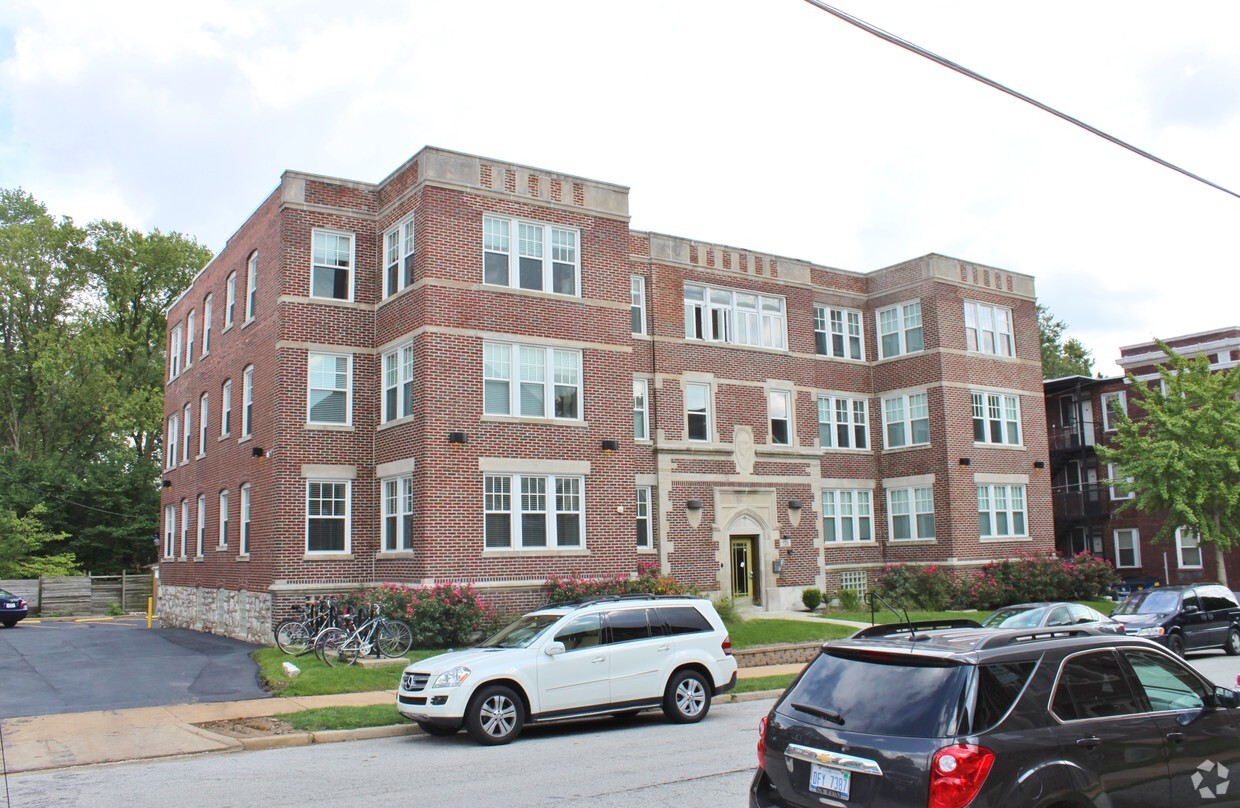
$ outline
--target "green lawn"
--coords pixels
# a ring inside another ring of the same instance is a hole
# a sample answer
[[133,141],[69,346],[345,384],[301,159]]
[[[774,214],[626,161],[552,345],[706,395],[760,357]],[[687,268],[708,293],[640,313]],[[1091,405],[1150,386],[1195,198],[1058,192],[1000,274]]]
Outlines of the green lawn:
[[[373,691],[394,689],[398,686],[403,667],[399,665],[375,668],[365,668],[357,665],[328,667],[312,654],[297,657],[286,655],[277,648],[265,648],[254,652],[252,656],[260,666],[260,677],[264,687],[277,695],[286,697]],[[411,650],[406,656],[413,662],[444,652],[440,650]],[[284,675],[282,665],[287,660],[302,670],[298,676],[291,678]]]
[[826,623],[820,624],[808,621],[765,619],[756,619],[747,621],[728,623],[727,625],[733,649],[780,643],[800,643],[840,638],[852,634],[857,629]]
[[[909,611],[909,619],[915,621],[965,618],[980,621],[989,615],[991,611],[949,611],[931,612]],[[871,613],[867,610],[854,612],[833,611],[816,613],[816,617],[854,621],[869,624],[871,619]],[[1105,615],[1109,614],[1118,604],[1108,600],[1083,600],[1077,602],[1095,609]],[[888,610],[882,609],[875,612],[874,618],[877,623],[885,624],[902,621],[903,617],[898,617]]]
[[795,677],[795,674],[785,674],[751,678],[739,678],[736,686],[732,692],[741,693],[776,690],[783,691]]
[[343,730],[411,723],[399,714],[394,703],[356,707],[339,707],[317,708],[275,715],[275,717],[287,722],[297,729],[312,732],[327,730]]

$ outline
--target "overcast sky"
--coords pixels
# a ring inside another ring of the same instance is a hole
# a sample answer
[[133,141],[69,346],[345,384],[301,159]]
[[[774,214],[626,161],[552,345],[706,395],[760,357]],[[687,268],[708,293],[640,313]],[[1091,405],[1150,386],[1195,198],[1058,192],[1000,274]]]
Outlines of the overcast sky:
[[[0,188],[21,187],[79,224],[101,217],[191,234],[215,251],[273,188],[285,168],[376,182],[426,144],[628,185],[632,226],[865,272],[933,251],[1034,276],[1040,299],[1092,350],[1099,370],[1111,374],[1120,345],[1239,324],[1240,200],[1162,168],[1023,103],[873,37],[799,0],[450,0],[319,2],[90,2],[6,0],[0,7]],[[840,8],[1230,188],[1240,192],[1240,2],[1220,0],[1175,4],[1137,0],[1048,1],[836,0]]]

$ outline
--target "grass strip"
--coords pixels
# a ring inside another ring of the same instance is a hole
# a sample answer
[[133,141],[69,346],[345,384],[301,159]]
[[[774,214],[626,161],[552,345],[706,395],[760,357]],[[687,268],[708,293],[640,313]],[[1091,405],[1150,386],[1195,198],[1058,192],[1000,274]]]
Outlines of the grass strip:
[[742,693],[776,690],[783,691],[792,681],[797,674],[783,674],[770,676],[747,678],[739,678],[735,687],[730,693]]
[[384,704],[364,706],[346,706],[308,709],[300,711],[275,715],[275,717],[287,722],[298,730],[313,732],[329,730],[348,730],[411,723],[398,713],[394,701],[390,704]]
[[822,623],[800,620],[756,619],[727,624],[730,638],[734,649],[773,644],[813,642],[845,637],[855,632],[855,628],[827,623]]
[[[992,613],[988,611],[914,611],[910,610],[908,614],[911,621],[954,619],[970,619],[980,622]],[[853,621],[869,624],[871,619],[871,613],[867,610],[854,612],[834,611],[817,612],[815,617]],[[1108,600],[1082,600],[1076,602],[1094,609],[1108,616],[1118,604]],[[903,621],[903,617],[898,617],[889,610],[883,608],[875,611],[874,618],[876,623],[885,624]]]
[[[364,667],[356,665],[329,667],[311,654],[296,657],[284,654],[277,648],[264,648],[253,652],[252,656],[259,665],[261,682],[266,690],[283,697],[291,697],[386,690],[392,690],[398,686],[403,666],[395,665],[388,667]],[[413,662],[441,653],[441,650],[411,650],[406,656]],[[283,670],[283,662],[290,662],[301,670],[296,677],[287,677]]]

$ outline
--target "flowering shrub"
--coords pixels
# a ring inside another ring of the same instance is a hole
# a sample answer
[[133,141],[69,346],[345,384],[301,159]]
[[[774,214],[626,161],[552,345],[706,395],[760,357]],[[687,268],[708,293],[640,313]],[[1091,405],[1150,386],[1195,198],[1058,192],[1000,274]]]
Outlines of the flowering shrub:
[[958,598],[958,583],[951,571],[934,564],[925,566],[901,563],[887,565],[874,587],[880,595],[895,607],[931,611],[941,611],[953,605]]
[[403,620],[410,626],[413,636],[413,648],[438,648],[464,645],[495,628],[495,616],[490,608],[481,602],[472,586],[447,583],[429,587],[410,587],[394,584],[385,584],[338,597],[342,603],[372,611],[378,607],[386,618]]
[[606,578],[588,578],[552,575],[545,581],[544,590],[549,602],[557,603],[587,597],[616,594],[660,594],[667,595],[696,593],[695,588],[677,583],[672,576],[660,572],[657,563],[640,563],[636,578],[621,574]]

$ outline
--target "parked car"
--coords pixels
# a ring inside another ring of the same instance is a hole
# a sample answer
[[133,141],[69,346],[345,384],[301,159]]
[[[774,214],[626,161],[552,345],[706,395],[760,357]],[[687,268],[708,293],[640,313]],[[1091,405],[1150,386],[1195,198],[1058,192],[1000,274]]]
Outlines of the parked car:
[[735,687],[737,667],[727,629],[709,600],[691,597],[642,595],[601,597],[545,606],[518,619],[476,648],[435,656],[406,667],[397,696],[397,709],[431,735],[451,735],[463,726],[476,741],[488,745],[509,743],[529,724],[594,715],[630,716],[646,708],[660,707],[672,723],[694,723],[706,717],[713,696]]
[[1180,657],[1187,651],[1222,647],[1230,656],[1240,654],[1240,604],[1232,591],[1217,584],[1198,584],[1190,586],[1170,586],[1146,590],[1129,595],[1110,615],[1124,624],[1126,633],[1151,639],[1164,645]]
[[989,628],[1031,628],[1079,625],[1095,625],[1100,631],[1115,634],[1125,633],[1123,624],[1086,605],[1070,602],[1020,603],[998,609],[982,621],[981,626]]
[[0,588],[0,623],[6,628],[11,628],[28,615],[28,605],[26,600]]
[[933,808],[1053,808],[1102,805],[1148,807],[1230,803],[1236,795],[1227,791],[1229,773],[1240,769],[1240,693],[1216,686],[1159,645],[1140,638],[1102,633],[1092,626],[1045,629],[928,628],[899,624],[865,629],[849,639],[828,642],[759,723],[758,767],[750,787],[749,806],[929,806]]

